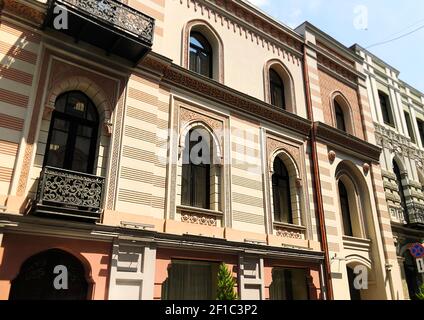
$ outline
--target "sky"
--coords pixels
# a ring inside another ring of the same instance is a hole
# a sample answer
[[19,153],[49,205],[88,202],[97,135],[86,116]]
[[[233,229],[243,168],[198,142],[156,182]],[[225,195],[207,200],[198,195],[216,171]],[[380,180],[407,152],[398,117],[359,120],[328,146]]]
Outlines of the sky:
[[[357,43],[368,50],[393,67],[400,71],[400,79],[424,93],[424,0],[418,0],[277,0],[248,0],[281,22],[293,28],[304,22],[308,21],[346,46],[350,46]],[[387,43],[375,46],[373,45],[387,41]],[[399,40],[389,41],[401,36]]]

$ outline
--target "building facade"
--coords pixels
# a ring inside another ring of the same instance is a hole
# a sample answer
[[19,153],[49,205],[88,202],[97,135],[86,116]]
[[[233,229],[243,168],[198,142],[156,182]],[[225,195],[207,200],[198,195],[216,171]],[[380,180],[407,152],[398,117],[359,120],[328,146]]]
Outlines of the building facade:
[[397,251],[399,267],[401,271],[404,293],[405,297],[414,299],[423,281],[423,276],[419,269],[416,259],[411,250],[415,245],[423,243],[424,204],[423,199],[424,173],[423,169],[424,115],[423,109],[424,95],[420,92],[399,79],[400,72],[358,45],[354,45],[355,51],[363,57],[365,70],[367,75],[368,91],[376,133],[377,144],[383,149],[380,160],[384,182],[384,187],[391,220],[391,225]]
[[[102,1],[58,0],[54,1],[1,0],[0,130],[0,290],[0,299],[215,299],[218,266],[224,262],[237,280],[237,291],[241,299],[405,299],[401,271],[395,244],[399,245],[401,229],[393,229],[385,193],[387,164],[379,146],[379,127],[374,118],[373,92],[369,90],[368,66],[359,52],[345,47],[307,22],[293,31],[243,0],[228,1],[190,0],[173,1],[157,0]],[[63,265],[71,276],[68,290],[58,290],[50,285],[59,274]],[[360,290],[353,285],[357,269],[367,275],[367,285]]]

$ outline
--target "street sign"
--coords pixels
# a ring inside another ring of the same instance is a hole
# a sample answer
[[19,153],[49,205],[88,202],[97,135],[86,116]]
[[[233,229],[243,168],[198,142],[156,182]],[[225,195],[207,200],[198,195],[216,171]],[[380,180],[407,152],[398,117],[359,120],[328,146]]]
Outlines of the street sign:
[[424,272],[424,258],[421,258],[416,260],[417,262],[417,268],[419,273],[423,274]]

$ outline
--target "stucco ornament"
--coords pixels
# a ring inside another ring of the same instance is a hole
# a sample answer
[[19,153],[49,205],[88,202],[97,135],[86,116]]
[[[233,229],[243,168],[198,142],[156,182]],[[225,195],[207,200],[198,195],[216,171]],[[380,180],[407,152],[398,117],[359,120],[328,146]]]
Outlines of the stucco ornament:
[[363,166],[363,170],[365,175],[369,175],[368,174],[370,170],[370,165],[367,163],[366,162]]
[[330,151],[328,154],[328,156],[330,163],[333,163],[335,161],[336,157],[336,152],[334,151]]

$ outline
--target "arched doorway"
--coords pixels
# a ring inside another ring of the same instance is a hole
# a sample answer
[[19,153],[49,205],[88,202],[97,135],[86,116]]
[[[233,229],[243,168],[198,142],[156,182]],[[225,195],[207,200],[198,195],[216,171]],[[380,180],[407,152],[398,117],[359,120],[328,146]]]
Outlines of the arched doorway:
[[[12,300],[85,300],[88,298],[89,286],[85,276],[85,269],[81,262],[74,256],[62,250],[57,249],[53,249],[38,254],[27,259],[23,264],[17,277],[12,282],[9,299]],[[64,273],[56,274],[53,272],[57,266],[62,266],[66,267],[67,273],[67,289],[55,289],[55,278]]]

